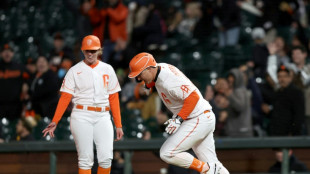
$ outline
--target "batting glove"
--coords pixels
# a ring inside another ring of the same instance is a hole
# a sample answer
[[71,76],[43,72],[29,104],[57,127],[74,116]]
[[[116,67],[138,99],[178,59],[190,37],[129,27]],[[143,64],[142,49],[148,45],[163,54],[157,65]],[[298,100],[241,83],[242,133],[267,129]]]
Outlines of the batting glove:
[[180,117],[178,116],[176,117],[168,120],[163,124],[167,125],[166,129],[165,130],[168,134],[172,134],[177,131],[183,121],[184,120]]

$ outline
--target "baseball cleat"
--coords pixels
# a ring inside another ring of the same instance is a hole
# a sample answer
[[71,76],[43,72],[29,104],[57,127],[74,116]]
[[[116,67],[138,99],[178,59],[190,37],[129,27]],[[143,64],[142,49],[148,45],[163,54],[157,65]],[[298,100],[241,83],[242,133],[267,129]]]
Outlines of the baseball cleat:
[[207,163],[204,165],[208,165],[210,166],[208,171],[206,171],[206,168],[208,167],[204,166],[201,174],[229,174],[228,170],[219,162],[215,162],[217,163]]

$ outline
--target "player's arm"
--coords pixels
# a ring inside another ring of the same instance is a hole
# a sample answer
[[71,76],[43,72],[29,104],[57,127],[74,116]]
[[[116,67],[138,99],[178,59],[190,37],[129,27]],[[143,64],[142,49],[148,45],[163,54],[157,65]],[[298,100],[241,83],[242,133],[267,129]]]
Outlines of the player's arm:
[[187,118],[191,113],[194,109],[197,103],[198,103],[199,97],[199,96],[196,91],[193,91],[184,101],[184,102],[183,106],[178,114],[178,116],[182,118],[182,120],[186,120]]
[[62,117],[71,100],[72,96],[73,95],[65,92],[62,93],[57,106],[52,122],[42,131],[44,137],[49,133],[52,138],[54,137],[54,132],[56,128],[58,123]]
[[72,94],[66,93],[67,92],[62,92],[61,96],[58,103],[54,116],[52,120],[52,122],[56,123],[57,125],[58,123],[62,117],[68,106],[72,98]]
[[122,128],[121,120],[120,107],[119,100],[119,96],[118,92],[114,93],[109,95],[109,100],[112,113],[113,118],[116,128]]
[[113,118],[116,128],[116,141],[120,140],[122,137],[124,133],[123,133],[121,121],[120,107],[119,100],[119,96],[118,92],[114,93],[109,95],[109,100],[112,113]]

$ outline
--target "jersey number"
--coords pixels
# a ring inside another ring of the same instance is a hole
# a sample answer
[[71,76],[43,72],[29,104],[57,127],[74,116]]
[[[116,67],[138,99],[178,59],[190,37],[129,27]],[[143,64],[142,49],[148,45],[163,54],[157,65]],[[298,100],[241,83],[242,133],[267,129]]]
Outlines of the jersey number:
[[168,98],[167,100],[167,96],[163,93],[161,93],[161,95],[165,103],[170,104],[171,104],[171,102]]

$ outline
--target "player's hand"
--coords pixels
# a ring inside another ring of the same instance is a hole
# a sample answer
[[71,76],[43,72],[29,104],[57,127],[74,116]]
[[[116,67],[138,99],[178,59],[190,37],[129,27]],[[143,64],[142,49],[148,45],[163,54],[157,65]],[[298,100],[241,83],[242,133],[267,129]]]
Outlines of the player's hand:
[[54,122],[52,122],[41,132],[45,135],[42,136],[45,137],[48,133],[51,137],[52,139],[54,136],[54,132],[57,126],[58,125]]
[[168,120],[163,124],[168,126],[166,127],[165,131],[169,134],[172,134],[176,132],[180,126],[181,125],[181,121],[180,120],[176,118],[173,118]]
[[116,128],[116,137],[115,141],[117,141],[121,140],[124,134],[122,128]]

